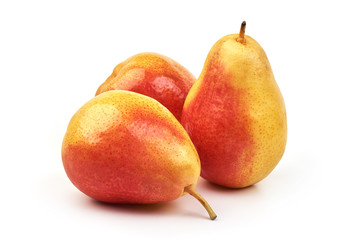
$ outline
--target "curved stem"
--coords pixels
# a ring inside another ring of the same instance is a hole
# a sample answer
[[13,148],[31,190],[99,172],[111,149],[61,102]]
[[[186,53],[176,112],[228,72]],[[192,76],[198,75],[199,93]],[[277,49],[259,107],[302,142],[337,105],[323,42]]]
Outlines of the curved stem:
[[214,220],[217,216],[211,208],[209,204],[206,201],[195,189],[193,185],[191,185],[186,187],[185,186],[184,192],[186,192],[188,193],[197,199],[204,207],[207,211],[209,215],[211,220]]
[[243,44],[245,44],[246,40],[245,42],[245,35],[246,21],[243,21],[241,25],[239,36],[239,42]]

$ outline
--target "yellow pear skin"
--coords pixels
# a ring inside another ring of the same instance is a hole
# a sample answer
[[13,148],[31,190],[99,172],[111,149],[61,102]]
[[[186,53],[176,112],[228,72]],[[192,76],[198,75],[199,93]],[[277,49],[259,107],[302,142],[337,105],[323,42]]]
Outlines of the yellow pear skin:
[[201,163],[201,176],[211,182],[231,188],[243,188],[254,184],[265,178],[275,167],[282,157],[285,150],[287,135],[287,121],[284,100],[275,79],[268,59],[262,47],[250,36],[245,35],[246,22],[242,23],[240,33],[228,35],[220,39],[210,50],[200,76],[191,89],[185,101],[181,122],[191,138],[199,154]]
[[195,189],[200,173],[200,162],[196,150],[187,133],[172,113],[157,101],[144,95],[133,92],[121,90],[112,90],[103,93],[90,100],[77,111],[70,121],[62,145],[62,157],[64,168],[68,177],[75,186],[86,195],[99,201],[111,203],[124,203],[147,204],[171,201],[176,199],[187,193],[196,198],[205,208],[209,212],[210,219],[214,220],[216,215],[207,202]]

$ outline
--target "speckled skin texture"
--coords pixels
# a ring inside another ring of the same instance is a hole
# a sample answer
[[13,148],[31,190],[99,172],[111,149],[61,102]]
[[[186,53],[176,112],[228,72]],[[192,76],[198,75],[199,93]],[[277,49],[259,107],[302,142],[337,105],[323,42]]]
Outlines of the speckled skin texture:
[[215,44],[210,51],[201,74],[189,93],[185,102],[181,122],[189,134],[199,154],[201,162],[201,176],[212,182],[226,187],[237,188],[245,187],[254,184],[267,176],[274,168],[280,160],[284,152],[287,138],[287,127],[285,106],[283,98],[273,75],[270,64],[264,51],[258,43],[250,37],[246,35],[244,44],[239,42],[239,35],[233,34],[224,37]]
[[150,97],[154,98],[170,110],[180,122],[184,101],[189,91],[196,79],[188,70],[170,58],[156,53],[141,53],[129,58],[115,67],[112,74],[107,79],[97,90],[96,95],[109,90],[127,90],[143,94]]
[[199,158],[194,146],[185,130],[172,114],[163,106],[155,100],[140,94],[127,91],[114,90],[103,93],[89,101],[75,113],[70,122],[62,144],[62,159],[65,170],[70,180],[80,191],[93,198],[101,201],[113,203],[153,203],[174,200],[184,194],[184,187],[196,184],[200,174],[200,165]]

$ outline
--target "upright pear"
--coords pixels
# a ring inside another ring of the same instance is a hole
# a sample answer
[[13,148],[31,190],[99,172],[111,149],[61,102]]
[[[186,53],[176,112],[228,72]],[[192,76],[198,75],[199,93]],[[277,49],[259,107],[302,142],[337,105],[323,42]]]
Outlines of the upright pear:
[[273,170],[280,160],[284,152],[287,138],[287,124],[284,100],[274,77],[269,61],[262,47],[250,36],[245,35],[246,22],[242,23],[240,33],[228,35],[222,38],[211,48],[200,76],[191,89],[185,101],[181,123],[189,134],[199,154],[201,163],[201,176],[213,183],[232,188],[240,188],[249,186],[262,180]]
[[112,203],[130,203],[145,204],[171,201],[187,193],[197,198],[206,209],[213,220],[216,216],[204,199],[196,192],[195,187],[200,174],[200,164],[198,155],[194,146],[185,130],[168,109],[152,98],[136,93],[128,91],[113,90],[103,93],[89,101],[76,112],[69,124],[62,145],[62,159],[65,170],[70,180],[80,191],[97,200]]

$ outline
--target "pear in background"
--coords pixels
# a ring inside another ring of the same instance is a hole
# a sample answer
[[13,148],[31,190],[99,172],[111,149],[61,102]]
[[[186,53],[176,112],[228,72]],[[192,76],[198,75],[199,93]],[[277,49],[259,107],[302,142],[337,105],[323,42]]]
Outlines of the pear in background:
[[126,90],[136,92],[153,98],[158,101],[171,111],[180,122],[184,102],[188,92],[194,83],[196,79],[187,69],[172,59],[163,55],[149,52],[145,52],[133,56],[122,62],[115,67],[112,74],[107,79],[97,90],[96,95],[111,90]]

